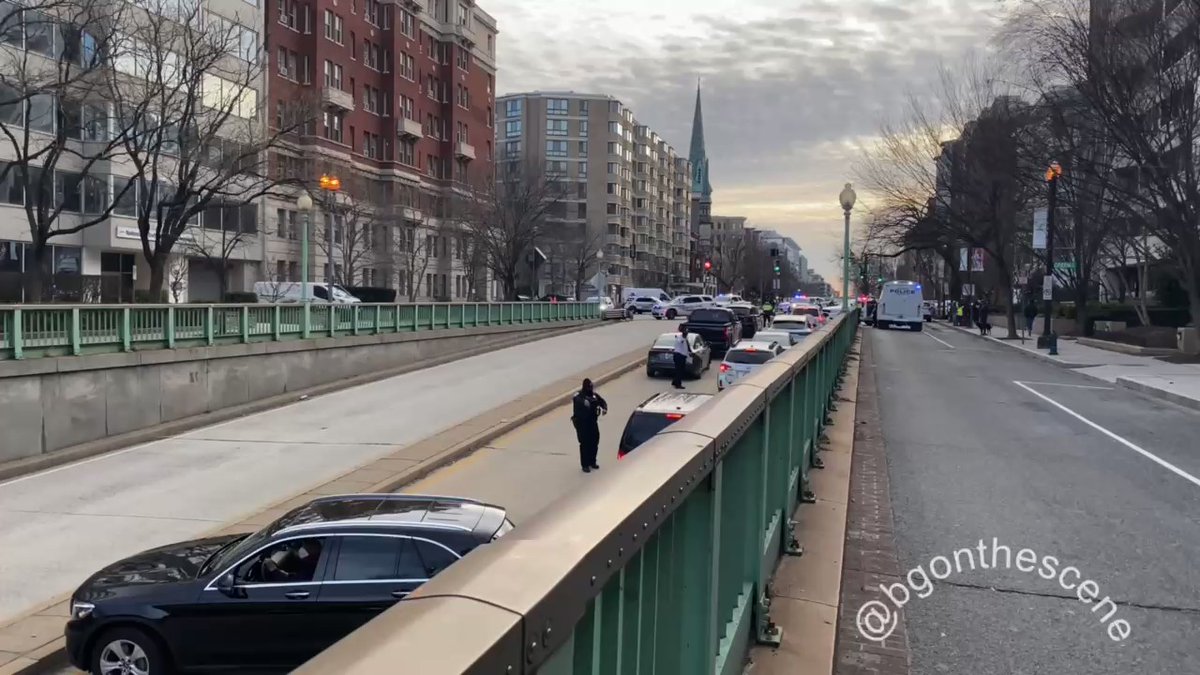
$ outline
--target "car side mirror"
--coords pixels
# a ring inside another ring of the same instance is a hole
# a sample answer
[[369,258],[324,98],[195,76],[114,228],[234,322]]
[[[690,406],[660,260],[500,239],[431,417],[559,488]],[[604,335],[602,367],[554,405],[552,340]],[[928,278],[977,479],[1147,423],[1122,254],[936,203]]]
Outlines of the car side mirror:
[[235,577],[231,571],[218,578],[216,585],[217,590],[230,597],[238,597],[238,590]]

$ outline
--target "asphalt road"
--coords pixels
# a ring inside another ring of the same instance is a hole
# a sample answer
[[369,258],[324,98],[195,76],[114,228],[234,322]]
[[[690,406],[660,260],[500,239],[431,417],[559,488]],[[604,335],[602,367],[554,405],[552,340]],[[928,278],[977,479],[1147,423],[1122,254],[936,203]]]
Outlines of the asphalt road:
[[645,345],[673,325],[647,317],[529,343],[371,383],[154,442],[0,483],[0,621],[20,615],[72,590],[100,566],[145,549],[193,537],[445,429],[567,376]]
[[[1146,673],[1200,673],[1200,564],[1200,415],[1061,368],[950,328],[938,326],[922,333],[865,329],[873,345],[901,571],[920,566],[928,573],[947,574],[947,565],[930,561],[942,555],[955,567],[923,597],[912,597],[905,608],[914,674]],[[1111,599],[1111,604],[1084,604],[1076,595],[1081,592]],[[1030,549],[1037,562],[1018,560],[1022,548]],[[1117,620],[1128,622],[1128,637],[1113,641],[1122,631]],[[1011,549],[1011,564],[993,540]],[[1044,556],[1053,556],[1052,572],[1043,566]],[[918,573],[912,587],[927,587]],[[1084,579],[1096,587],[1078,588]]]

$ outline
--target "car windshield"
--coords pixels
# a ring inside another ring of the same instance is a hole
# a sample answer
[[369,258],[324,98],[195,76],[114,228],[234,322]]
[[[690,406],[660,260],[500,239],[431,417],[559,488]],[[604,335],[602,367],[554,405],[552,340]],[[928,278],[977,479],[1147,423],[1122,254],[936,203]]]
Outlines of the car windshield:
[[736,305],[732,305],[730,308],[736,315],[741,316],[745,316],[751,314],[751,308],[747,306]]
[[202,565],[199,571],[199,576],[204,576],[216,570],[223,570],[265,542],[271,535],[272,525],[267,525],[259,530],[240,539],[236,539],[228,543],[213,553]]
[[759,332],[753,337],[779,342],[783,344],[790,344],[790,334],[783,332],[772,331],[768,332]]
[[757,349],[753,350],[735,350],[731,351],[726,355],[725,360],[727,363],[758,365],[763,364],[770,360],[773,356],[772,352],[765,349]]
[[644,443],[660,431],[679,419],[683,415],[669,415],[662,413],[635,412],[631,417],[625,431],[622,445],[631,449]]
[[728,310],[700,309],[691,313],[691,320],[697,322],[704,322],[723,323],[729,320]]

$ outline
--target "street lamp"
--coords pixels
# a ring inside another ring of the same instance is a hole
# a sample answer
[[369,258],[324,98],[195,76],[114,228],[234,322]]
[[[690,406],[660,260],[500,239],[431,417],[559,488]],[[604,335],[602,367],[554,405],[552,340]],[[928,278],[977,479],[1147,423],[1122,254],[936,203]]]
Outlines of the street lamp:
[[311,197],[307,192],[303,192],[296,198],[296,208],[304,214],[301,236],[301,290],[302,312],[302,338],[309,338],[311,325],[310,319],[311,311],[309,297],[308,275],[310,262],[309,257],[309,234],[313,201]]
[[844,235],[842,307],[842,312],[848,312],[849,308],[848,296],[850,269],[850,216],[856,201],[856,195],[851,183],[846,183],[839,196],[840,204],[844,212]]
[[1057,340],[1052,329],[1054,258],[1055,213],[1057,197],[1057,183],[1063,172],[1060,164],[1056,161],[1052,161],[1047,168],[1044,175],[1047,183],[1048,195],[1046,251],[1046,268],[1043,286],[1044,314],[1043,333],[1038,340],[1038,348],[1047,347],[1049,355],[1057,355]]
[[[333,289],[334,265],[334,229],[335,217],[331,211],[329,215],[330,220],[329,225],[326,229],[327,249],[327,272],[326,277],[328,301],[332,304],[334,295]],[[340,179],[333,175],[322,174],[317,184],[323,195],[329,196],[322,201],[331,205],[334,201],[337,193],[341,187]]]

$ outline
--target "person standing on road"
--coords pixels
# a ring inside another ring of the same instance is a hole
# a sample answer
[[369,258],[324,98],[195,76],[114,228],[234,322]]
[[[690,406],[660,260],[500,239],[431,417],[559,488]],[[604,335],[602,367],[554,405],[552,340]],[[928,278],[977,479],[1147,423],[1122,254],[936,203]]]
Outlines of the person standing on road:
[[773,320],[774,308],[774,304],[769,297],[762,305],[762,313],[764,325],[766,327],[770,327]]
[[980,299],[977,308],[977,319],[981,337],[990,334],[989,312],[990,310],[986,299]]
[[607,402],[595,391],[591,379],[585,378],[580,389],[573,398],[573,414],[571,419],[576,432],[579,444],[580,460],[582,471],[586,473],[599,468],[597,461],[600,433],[598,422],[600,416],[607,413],[608,407]]
[[681,325],[678,333],[675,337],[673,350],[674,366],[672,386],[677,389],[685,389],[682,380],[692,353],[687,334],[687,329],[686,325]]
[[1027,294],[1023,312],[1026,323],[1026,333],[1027,337],[1031,337],[1038,311],[1038,309],[1032,294]]

